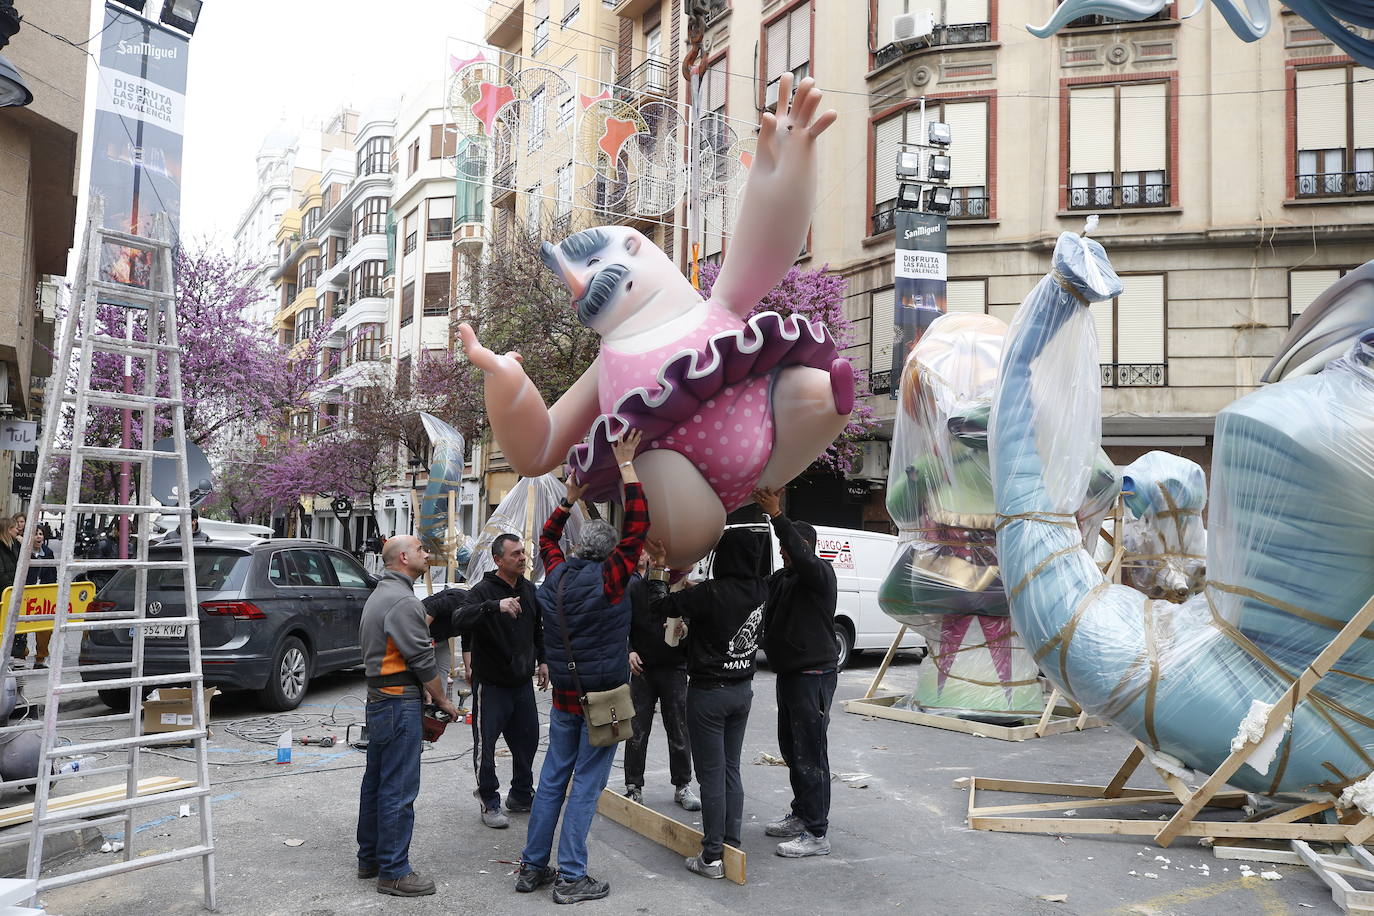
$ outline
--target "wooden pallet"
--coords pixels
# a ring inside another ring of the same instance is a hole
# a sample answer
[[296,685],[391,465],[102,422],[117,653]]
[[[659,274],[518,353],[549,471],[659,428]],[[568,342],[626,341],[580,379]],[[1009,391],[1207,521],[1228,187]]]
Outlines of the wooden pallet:
[[939,728],[987,738],[1010,741],[1021,741],[1110,724],[1106,720],[1085,715],[1078,708],[1065,705],[1048,706],[1038,722],[1016,726],[989,723],[939,713],[893,708],[893,704],[901,698],[898,694],[845,701],[842,705],[845,711],[850,713]]
[[[635,832],[686,857],[700,854],[703,834],[693,828],[634,801],[605,787],[598,801],[597,812]],[[723,855],[725,877],[739,885],[746,884],[746,859],[744,851],[725,844]]]

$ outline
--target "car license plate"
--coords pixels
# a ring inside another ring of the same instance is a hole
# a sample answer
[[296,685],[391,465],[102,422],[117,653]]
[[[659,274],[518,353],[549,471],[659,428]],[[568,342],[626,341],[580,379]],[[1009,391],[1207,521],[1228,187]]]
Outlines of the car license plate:
[[160,624],[145,627],[145,634],[147,638],[179,638],[185,636],[185,624]]

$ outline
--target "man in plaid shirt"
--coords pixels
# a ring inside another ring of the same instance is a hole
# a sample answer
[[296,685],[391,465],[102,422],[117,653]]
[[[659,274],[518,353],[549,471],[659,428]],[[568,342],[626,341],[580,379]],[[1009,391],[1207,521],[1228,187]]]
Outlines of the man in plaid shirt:
[[[538,593],[545,630],[545,650],[554,692],[547,749],[529,821],[527,838],[514,888],[525,894],[553,881],[553,901],[566,904],[606,897],[610,886],[587,875],[587,837],[598,799],[607,782],[617,746],[591,747],[570,665],[564,629],[584,692],[610,690],[628,683],[631,607],[625,596],[650,527],[647,505],[632,462],[641,437],[637,430],[629,430],[613,447],[624,487],[625,523],[618,544],[615,529],[603,520],[586,524],[573,558],[565,559],[559,543],[569,512],[586,488],[568,477],[566,497],[544,525],[539,544],[546,576]],[[562,814],[557,870],[549,866],[553,836]]]

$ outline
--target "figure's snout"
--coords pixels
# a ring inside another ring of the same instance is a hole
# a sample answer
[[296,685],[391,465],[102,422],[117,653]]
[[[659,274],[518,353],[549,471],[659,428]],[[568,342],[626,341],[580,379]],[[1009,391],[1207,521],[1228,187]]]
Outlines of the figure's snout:
[[571,297],[574,301],[580,299],[585,292],[590,278],[587,271],[580,270],[568,263],[560,247],[546,241],[541,244],[540,255],[542,262],[561,279],[570,291]]

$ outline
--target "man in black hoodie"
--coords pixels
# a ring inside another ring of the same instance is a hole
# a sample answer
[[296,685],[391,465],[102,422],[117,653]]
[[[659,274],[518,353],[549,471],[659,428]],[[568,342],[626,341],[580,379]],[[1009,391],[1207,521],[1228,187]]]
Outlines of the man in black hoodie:
[[[462,634],[462,651],[472,653],[472,723],[474,739],[473,758],[482,822],[490,828],[508,828],[510,819],[503,813],[495,764],[496,741],[504,735],[512,760],[512,777],[505,808],[512,812],[529,812],[534,797],[532,766],[539,739],[539,721],[531,677],[536,674],[540,690],[548,688],[548,671],[545,660],[541,612],[532,583],[525,578],[526,549],[518,535],[500,534],[490,548],[496,566],[468,590],[450,589],[425,599],[427,611],[437,619],[430,631],[441,637],[450,633]],[[442,614],[449,614],[448,631],[443,630]]]
[[764,619],[763,647],[776,676],[779,748],[788,766],[793,797],[790,813],[766,826],[767,835],[792,838],[777,846],[777,854],[788,858],[830,854],[830,843],[827,837],[830,790],[827,737],[829,712],[837,681],[838,648],[833,631],[838,588],[833,567],[815,554],[816,534],[812,525],[793,522],[780,513],[781,490],[757,489],[754,499],[771,518],[785,567],[771,577]]
[[755,658],[769,588],[759,573],[761,550],[759,534],[742,529],[726,529],[715,549],[711,579],[691,589],[669,594],[667,587],[668,571],[662,568],[664,553],[662,544],[651,540],[647,547],[654,565],[649,584],[652,611],[661,619],[680,618],[689,621],[687,711],[692,757],[700,786],[703,836],[701,853],[685,861],[688,870],[708,878],[724,878],[723,845],[740,846],[744,797],[740,772],[740,757],[751,703]]

